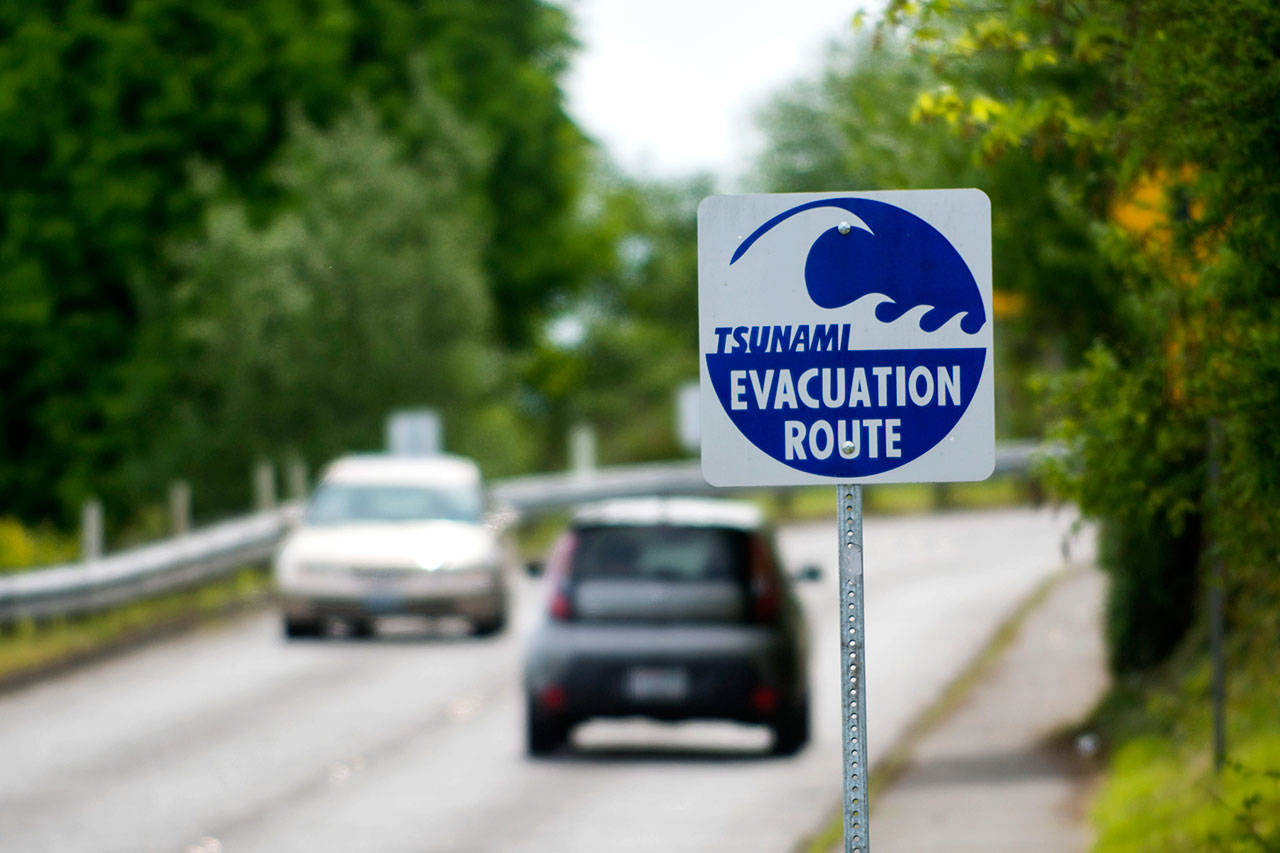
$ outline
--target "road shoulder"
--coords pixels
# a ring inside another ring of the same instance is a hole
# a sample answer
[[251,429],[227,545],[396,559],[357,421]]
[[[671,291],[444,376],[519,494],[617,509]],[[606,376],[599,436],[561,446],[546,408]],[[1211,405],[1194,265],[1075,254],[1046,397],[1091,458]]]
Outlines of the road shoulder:
[[913,742],[907,760],[873,802],[871,833],[878,851],[984,850],[1084,851],[1091,836],[1080,809],[1081,791],[1088,783],[1088,774],[1069,752],[1053,741],[1055,734],[1086,716],[1108,685],[1100,622],[1105,581],[1097,569],[1076,568],[1051,587],[1038,606],[1027,613],[1011,639],[944,718]]

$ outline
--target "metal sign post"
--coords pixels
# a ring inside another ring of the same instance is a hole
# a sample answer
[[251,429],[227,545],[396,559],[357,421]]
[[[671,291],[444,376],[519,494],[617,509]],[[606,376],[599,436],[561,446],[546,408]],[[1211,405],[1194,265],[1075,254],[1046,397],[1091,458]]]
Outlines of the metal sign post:
[[839,520],[839,564],[842,708],[844,849],[848,853],[863,853],[869,849],[869,823],[864,646],[863,538],[861,486],[842,483],[837,489],[837,508]]

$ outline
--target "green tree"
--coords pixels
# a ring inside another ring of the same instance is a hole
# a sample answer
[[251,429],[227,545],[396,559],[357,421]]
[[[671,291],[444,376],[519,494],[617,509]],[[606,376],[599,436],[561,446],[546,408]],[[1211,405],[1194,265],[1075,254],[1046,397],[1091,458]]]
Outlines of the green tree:
[[[1280,8],[1248,0],[1223,6],[1198,0],[1165,0],[1137,5],[1095,0],[1084,3],[1017,2],[997,13],[972,3],[891,4],[886,27],[905,27],[941,74],[941,83],[917,98],[918,116],[951,125],[966,134],[980,157],[999,158],[1026,150],[1041,158],[1090,227],[1097,254],[1108,262],[1110,325],[1081,368],[1053,384],[1062,436],[1075,451],[1060,472],[1063,481],[1087,512],[1104,518],[1115,530],[1112,569],[1123,581],[1146,576],[1146,583],[1117,583],[1133,600],[1112,602],[1112,615],[1131,625],[1112,639],[1149,640],[1149,597],[1174,589],[1195,590],[1196,560],[1163,560],[1163,574],[1151,577],[1149,556],[1187,547],[1184,538],[1207,515],[1204,530],[1230,568],[1235,615],[1245,625],[1273,625],[1280,589],[1274,568],[1280,558],[1280,449],[1270,424],[1280,417],[1280,300],[1275,270],[1280,267],[1280,187],[1271,177],[1280,165]],[[1175,630],[1160,647],[1134,655],[1113,646],[1113,660],[1123,667],[1145,667],[1165,656],[1179,637]],[[1212,426],[1221,428],[1219,488],[1207,493],[1205,461]],[[1184,625],[1196,599],[1186,593],[1167,613]],[[1267,633],[1246,629],[1240,640]]]
[[581,229],[592,247],[588,281],[578,297],[563,302],[550,330],[526,358],[523,373],[531,391],[529,403],[546,424],[551,466],[561,464],[564,438],[572,424],[584,420],[598,428],[600,460],[609,464],[671,458],[682,453],[676,444],[674,393],[683,382],[698,380],[696,207],[712,188],[708,176],[673,182],[641,181],[626,177],[610,164],[598,162],[590,180]]
[[[281,199],[280,211],[257,226],[243,201],[217,200],[209,205],[199,237],[175,248],[175,261],[184,274],[175,299],[180,307],[175,345],[182,357],[177,382],[160,390],[177,401],[162,429],[165,456],[147,469],[180,471],[200,487],[208,508],[244,506],[246,473],[255,458],[281,459],[290,450],[318,463],[346,450],[381,447],[385,416],[394,408],[428,405],[442,411],[450,448],[479,455],[498,471],[520,466],[529,450],[507,417],[506,359],[493,334],[493,301],[485,286],[483,261],[487,238],[480,201],[466,192],[471,176],[484,170],[483,146],[443,100],[422,84],[407,108],[420,128],[418,153],[385,131],[374,109],[363,100],[322,129],[296,115],[270,176]],[[216,176],[199,175],[206,192],[218,190]]]
[[564,113],[559,82],[571,44],[565,12],[537,0],[492,4],[397,0],[265,0],[247,5],[173,0],[102,2],[9,2],[0,2],[0,365],[0,504],[28,518],[52,515],[108,479],[136,475],[145,458],[137,446],[149,414],[136,406],[173,365],[152,346],[169,335],[173,279],[163,246],[198,232],[206,200],[186,178],[193,159],[219,168],[226,195],[242,198],[248,222],[271,218],[281,201],[281,185],[269,169],[287,133],[291,108],[322,129],[362,96],[390,136],[413,148],[421,131],[413,109],[415,68],[420,67],[487,155],[468,189],[482,230],[501,226],[501,239],[483,242],[483,280],[501,302],[504,339],[519,343],[532,317],[556,293],[576,286],[572,236],[567,229],[575,197],[582,138]]

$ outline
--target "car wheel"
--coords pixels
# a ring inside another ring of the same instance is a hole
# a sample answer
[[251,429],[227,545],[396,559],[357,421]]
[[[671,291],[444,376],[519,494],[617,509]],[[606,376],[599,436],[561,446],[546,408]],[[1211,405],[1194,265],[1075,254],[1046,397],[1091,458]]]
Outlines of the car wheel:
[[315,638],[322,635],[322,624],[319,620],[311,619],[290,617],[286,616],[283,621],[284,636],[289,639]]
[[472,625],[472,633],[476,636],[482,637],[495,635],[502,632],[506,626],[507,619],[505,611],[499,611],[496,615],[487,618],[475,620]]
[[806,696],[783,709],[773,721],[772,726],[774,737],[772,752],[776,755],[793,755],[799,752],[809,741],[809,702]]
[[348,629],[352,638],[368,638],[374,635],[374,623],[373,619],[367,618],[358,618],[348,621]]
[[561,718],[549,717],[536,711],[530,698],[526,721],[527,751],[530,756],[546,756],[556,751],[567,743],[572,729],[572,724]]

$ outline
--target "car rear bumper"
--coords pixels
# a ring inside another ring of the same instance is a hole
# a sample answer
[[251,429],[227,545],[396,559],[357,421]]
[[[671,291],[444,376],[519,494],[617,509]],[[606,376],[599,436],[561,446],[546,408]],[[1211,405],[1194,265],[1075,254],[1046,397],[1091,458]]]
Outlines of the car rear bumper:
[[[565,696],[564,709],[565,715],[578,718],[641,716],[665,720],[708,718],[753,721],[762,720],[766,713],[752,704],[753,694],[767,682],[749,660],[728,658],[720,660],[649,660],[626,663],[611,661],[587,660],[577,661],[567,669],[562,680]],[[634,676],[639,673],[670,674],[679,673],[686,685],[683,697],[634,695]]]
[[[785,704],[797,702],[805,693],[806,678],[797,648],[775,632],[758,628],[669,628],[633,633],[631,639],[610,631],[612,642],[591,644],[589,628],[575,642],[562,636],[532,653],[527,669],[526,686],[533,702],[544,713],[575,720],[599,717],[640,716],[663,720],[726,719],[748,722],[768,721]],[[664,684],[677,689],[664,691]],[[646,681],[651,689],[640,689]]]

